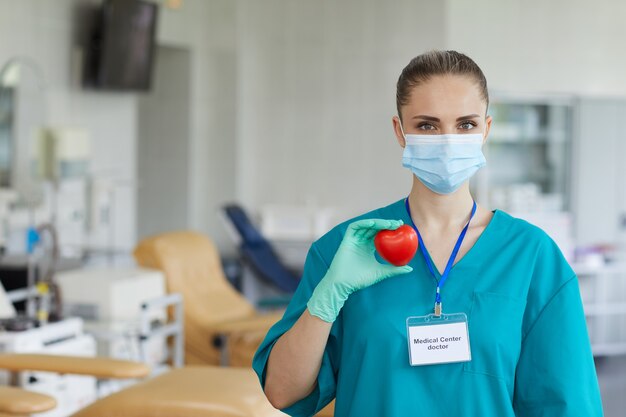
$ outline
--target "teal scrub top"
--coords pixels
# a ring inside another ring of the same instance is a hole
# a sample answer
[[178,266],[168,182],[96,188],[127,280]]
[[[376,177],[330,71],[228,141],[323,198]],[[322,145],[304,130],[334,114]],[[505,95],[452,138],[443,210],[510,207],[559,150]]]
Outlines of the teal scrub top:
[[[394,417],[419,416],[510,417],[594,417],[603,415],[600,395],[577,278],[553,240],[539,228],[497,209],[493,217],[472,248],[453,266],[441,293],[444,313],[465,312],[468,317],[472,361],[460,363],[414,366],[409,365],[406,317],[426,315],[433,312],[436,284],[419,249],[411,263],[413,272],[388,279],[350,295],[332,328],[325,348],[316,386],[312,393],[282,411],[292,416],[312,416],[336,397],[335,415],[343,417],[385,416]],[[253,367],[264,387],[266,365],[273,345],[280,336],[290,329],[304,311],[313,290],[326,273],[349,223],[364,218],[400,219],[406,224],[412,224],[403,200],[342,223],[312,244],[308,253],[301,282],[282,319],[270,329],[254,358]]]

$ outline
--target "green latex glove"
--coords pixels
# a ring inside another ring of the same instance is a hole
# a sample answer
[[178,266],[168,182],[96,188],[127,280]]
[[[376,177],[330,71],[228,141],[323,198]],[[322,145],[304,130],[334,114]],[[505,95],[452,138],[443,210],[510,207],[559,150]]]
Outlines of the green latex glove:
[[349,295],[356,291],[375,284],[387,278],[397,275],[411,272],[412,268],[408,265],[399,267],[379,263],[375,257],[374,237],[381,230],[386,229],[395,230],[404,223],[400,220],[366,219],[351,223],[348,227],[342,241],[326,274],[318,284],[307,304],[309,313],[327,322],[334,322]]

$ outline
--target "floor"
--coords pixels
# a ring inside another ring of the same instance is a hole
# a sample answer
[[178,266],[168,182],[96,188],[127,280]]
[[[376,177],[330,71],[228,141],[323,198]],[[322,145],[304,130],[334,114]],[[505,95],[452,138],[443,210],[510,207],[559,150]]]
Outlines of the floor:
[[596,365],[603,403],[605,417],[624,417],[626,408],[626,356],[605,357],[596,360]]

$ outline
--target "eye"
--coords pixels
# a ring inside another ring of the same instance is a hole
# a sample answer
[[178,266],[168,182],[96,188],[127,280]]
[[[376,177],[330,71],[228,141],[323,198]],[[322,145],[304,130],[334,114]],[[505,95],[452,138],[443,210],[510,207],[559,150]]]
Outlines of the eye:
[[434,130],[435,128],[432,124],[428,123],[420,123],[417,127],[418,129],[423,130]]
[[478,125],[475,122],[467,120],[468,121],[463,121],[459,126],[460,129],[465,130],[469,130]]

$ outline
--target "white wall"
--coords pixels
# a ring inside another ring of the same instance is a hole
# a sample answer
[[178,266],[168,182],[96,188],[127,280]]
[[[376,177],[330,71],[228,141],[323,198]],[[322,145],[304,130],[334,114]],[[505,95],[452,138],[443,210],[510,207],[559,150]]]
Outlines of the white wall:
[[432,48],[458,49],[473,57],[485,71],[491,90],[504,92],[545,93],[555,92],[590,95],[626,95],[626,55],[622,53],[626,36],[626,3],[606,0],[590,4],[584,1],[450,0],[444,2],[416,1],[345,0],[337,1],[265,1],[239,0],[238,21],[237,135],[238,143],[237,194],[249,209],[254,210],[267,203],[302,203],[310,201],[323,205],[341,206],[361,212],[401,197],[407,192],[410,179],[400,165],[401,153],[393,138],[389,119],[394,113],[395,82],[401,70],[413,56]]
[[[24,0],[18,1],[0,0],[0,64],[17,55],[29,57],[41,67],[45,78],[45,120],[48,125],[82,127],[92,134],[94,158],[92,166],[95,173],[113,173],[116,178],[133,181],[135,174],[135,133],[136,111],[135,100],[133,94],[118,94],[86,92],[76,85],[76,51],[72,46],[76,27],[75,16],[76,6],[82,2],[73,0]],[[119,220],[116,231],[119,246],[130,247],[129,243],[134,241],[135,231],[135,203],[134,190],[128,187],[120,190],[114,215]]]
[[465,52],[477,61],[487,76],[490,89],[518,92],[559,92],[597,95],[626,96],[626,57],[624,53],[626,2],[615,0],[602,0],[591,2],[583,0],[504,0],[448,0],[446,10],[446,47]]
[[626,228],[622,226],[623,216],[626,216],[626,189],[624,182],[626,175],[626,145],[626,134],[623,128],[623,122],[626,115],[626,100],[604,99],[587,99],[581,101],[578,108],[579,116],[576,125],[577,142],[576,153],[578,162],[574,177],[577,186],[572,199],[576,209],[575,225],[577,233],[577,243],[581,245],[614,244],[618,242],[626,245]]
[[[505,91],[560,92],[626,95],[626,57],[622,52],[626,29],[621,20],[626,11],[625,2],[600,1],[591,6],[582,0],[541,2],[537,0],[486,1],[336,0],[186,0],[179,11],[162,8],[158,31],[159,44],[188,48],[191,59],[190,165],[188,171],[191,199],[188,227],[210,234],[223,249],[233,250],[215,211],[225,202],[237,198],[253,211],[268,202],[299,203],[310,201],[360,212],[401,197],[408,191],[411,176],[400,166],[401,153],[391,133],[390,118],[395,112],[395,83],[402,67],[415,55],[431,48],[454,48],[468,53],[485,69],[491,88]],[[19,53],[33,57],[43,69],[47,79],[46,104],[49,125],[73,125],[91,130],[94,140],[94,171],[115,173],[118,178],[136,180],[137,95],[84,91],[74,83],[76,59],[72,45],[76,27],[75,6],[99,0],[0,0],[0,63]],[[136,216],[135,190],[122,187],[116,208],[118,245],[129,249],[135,244]]]
[[[136,240],[136,194],[137,94],[84,91],[79,85],[80,49],[73,46],[79,25],[77,11],[82,5],[99,4],[100,0],[0,0],[0,65],[15,55],[25,55],[35,60],[42,69],[46,79],[45,101],[47,124],[76,126],[86,129],[92,134],[94,155],[92,165],[95,174],[106,174],[122,181],[123,185],[119,188],[114,216],[117,220],[115,246],[124,249],[133,248]],[[235,162],[235,35],[234,28],[236,3],[228,0],[186,0],[179,11],[161,8],[157,39],[160,44],[185,47],[191,54],[191,81],[192,85],[191,112],[190,164],[188,174],[192,196],[188,227],[210,234],[223,246],[227,247],[227,239],[216,215],[217,208],[222,201],[232,199],[234,192]]]
[[159,43],[188,48],[191,54],[191,129],[189,180],[191,185],[190,228],[209,234],[226,253],[232,251],[232,245],[217,214],[222,202],[234,200],[236,171],[235,148],[235,86],[236,80],[235,55],[236,35],[235,26],[236,0],[186,0],[180,10],[161,9],[162,15],[158,33]]
[[574,130],[578,160],[573,173],[573,187],[574,222],[577,244],[584,245],[612,243],[625,238],[620,220],[626,211],[626,191],[623,167],[626,160],[626,136],[620,126],[626,110],[623,105],[626,95],[626,55],[623,51],[626,37],[626,2],[615,0],[603,0],[591,2],[581,0],[521,1],[476,0],[471,2],[459,0],[448,0],[446,17],[447,47],[465,52],[474,58],[484,70],[491,90],[517,93],[522,92],[540,93],[553,92],[583,96]]
[[354,0],[332,1],[239,1],[238,13],[237,144],[237,191],[239,199],[252,211],[267,203],[314,203],[341,207],[357,212],[395,201],[409,192],[411,177],[401,166],[401,149],[394,140],[390,119],[395,113],[395,84],[400,71],[413,56],[425,50],[444,47],[444,4],[440,2]]
[[189,179],[190,153],[190,62],[190,55],[187,49],[159,46],[157,51],[152,81],[151,91],[138,97],[137,173],[139,186],[137,192],[137,238],[141,239],[168,230],[180,230],[189,227],[190,201],[190,183]]

